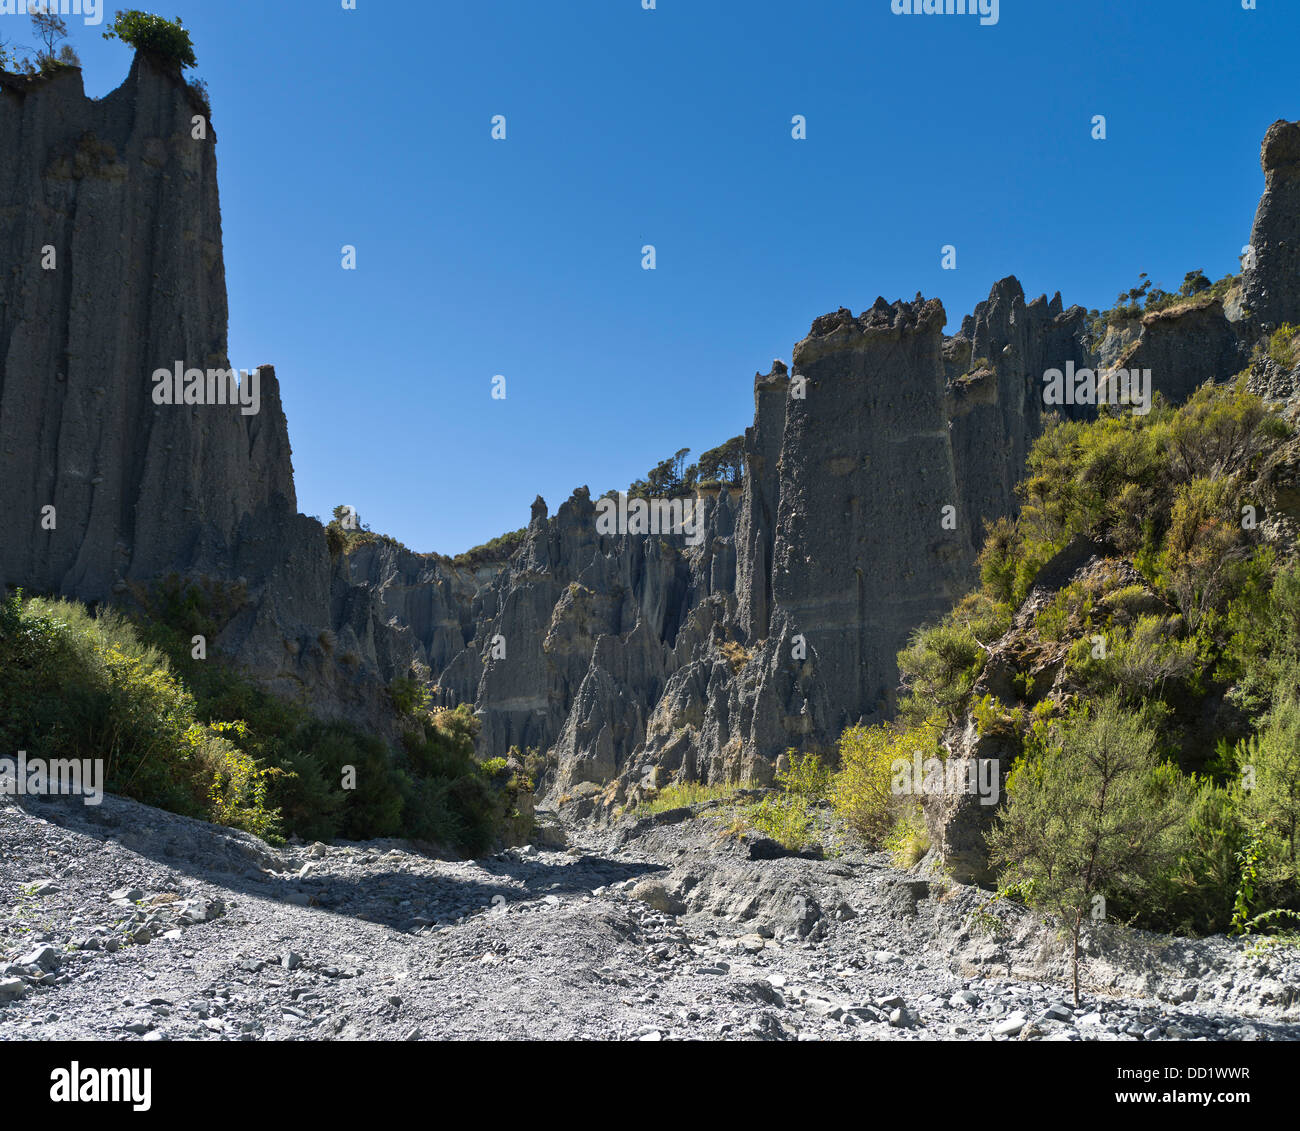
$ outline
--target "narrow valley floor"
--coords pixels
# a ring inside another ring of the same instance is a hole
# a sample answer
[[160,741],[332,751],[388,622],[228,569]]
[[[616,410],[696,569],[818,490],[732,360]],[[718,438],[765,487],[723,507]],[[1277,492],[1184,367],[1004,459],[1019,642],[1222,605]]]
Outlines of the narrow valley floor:
[[0,1040],[354,1040],[483,1039],[1300,1040],[1300,953],[1236,939],[1183,940],[1102,926],[1089,939],[1084,1002],[1073,1009],[1062,942],[1020,909],[997,905],[979,890],[899,871],[880,855],[845,850],[829,859],[761,858],[770,844],[724,835],[724,822],[708,808],[567,830],[567,846],[528,847],[466,862],[431,859],[404,842],[270,847],[253,837],[110,797],[98,809],[63,800],[0,799]]

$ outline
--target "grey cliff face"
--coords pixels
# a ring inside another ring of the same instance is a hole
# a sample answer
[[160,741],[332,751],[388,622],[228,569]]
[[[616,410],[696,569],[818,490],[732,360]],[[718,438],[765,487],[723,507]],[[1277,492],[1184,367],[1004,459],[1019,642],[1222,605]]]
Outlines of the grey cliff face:
[[1245,302],[1256,324],[1271,328],[1300,320],[1300,122],[1277,121],[1268,129],[1261,148],[1261,163],[1265,176],[1265,190],[1256,213],[1250,244],[1254,252],[1253,262],[1248,258],[1243,278]]
[[159,369],[231,370],[214,130],[194,138],[195,107],[184,84],[138,55],[126,83],[100,101],[87,99],[77,69],[46,79],[0,76],[0,201],[0,248],[8,269],[0,278],[0,506],[13,536],[0,541],[0,584],[95,602],[132,599],[162,576],[204,577],[242,587],[248,597],[216,643],[271,687],[311,702],[322,715],[354,718],[386,731],[393,724],[383,685],[409,667],[415,654],[409,631],[389,626],[371,589],[358,587],[330,558],[320,524],[297,514],[289,440],[275,369],[264,365],[257,373],[257,413],[245,413],[239,404],[158,404],[153,376]]
[[[914,629],[944,612],[972,584],[985,521],[1015,513],[1014,486],[1044,422],[1043,377],[1050,368],[1151,367],[1157,390],[1178,401],[1204,380],[1233,376],[1254,344],[1234,305],[1195,301],[1120,328],[1094,350],[1083,310],[1043,296],[1029,303],[1015,278],[1001,280],[949,338],[939,301],[877,302],[857,317],[844,309],[817,319],[791,356],[755,378],[755,417],[744,438],[745,477],[741,489],[701,490],[702,537],[610,533],[597,525],[598,503],[581,487],[554,514],[537,498],[524,542],[508,560],[470,569],[379,541],[332,558],[321,524],[297,513],[288,436],[274,368],[260,368],[260,411],[244,415],[237,406],[155,404],[152,374],[174,366],[231,369],[214,134],[193,138],[194,106],[184,85],[138,57],[125,84],[100,102],[86,99],[76,70],[42,81],[0,76],[0,248],[10,269],[0,276],[0,507],[10,526],[0,548],[0,584],[96,602],[131,599],[168,574],[215,579],[247,593],[216,645],[273,689],[390,734],[397,727],[385,688],[396,677],[425,678],[440,704],[472,703],[482,720],[482,751],[496,755],[515,745],[553,754],[556,787],[679,777],[767,782],[785,751],[826,749],[846,724],[889,716],[897,684],[896,655]],[[1244,277],[1245,302],[1257,322],[1299,321],[1300,124],[1276,123],[1264,141],[1265,190],[1252,239],[1258,256]]]
[[0,168],[0,209],[17,219],[0,235],[5,263],[14,267],[0,279],[0,360],[3,364],[0,503],[13,521],[38,525],[42,507],[56,507],[56,528],[0,545],[0,579],[99,601],[121,592],[124,584],[187,564],[230,565],[226,549],[244,517],[262,508],[296,509],[287,435],[274,371],[262,373],[261,412],[254,417],[229,406],[158,406],[151,401],[153,371],[176,364],[227,369],[227,314],[214,138],[191,139],[192,107],[182,87],[138,57],[125,84],[100,102],[86,99],[78,70],[39,82],[5,82],[0,104],[0,151],[21,156]]

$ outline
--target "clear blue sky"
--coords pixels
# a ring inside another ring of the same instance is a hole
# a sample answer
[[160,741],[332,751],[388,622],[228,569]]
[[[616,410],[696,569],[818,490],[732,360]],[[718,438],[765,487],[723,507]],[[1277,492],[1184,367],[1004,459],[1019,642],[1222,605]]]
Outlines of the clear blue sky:
[[[662,0],[649,12],[636,0],[362,0],[349,12],[336,0],[169,0],[159,14],[184,17],[212,92],[219,151],[233,364],[275,363],[283,385],[301,510],[324,516],[340,501],[415,549],[453,553],[525,523],[535,493],[557,508],[575,486],[622,487],[681,446],[702,452],[752,423],[752,375],[789,351],[822,312],[922,293],[943,299],[953,329],[998,278],[1016,273],[1030,296],[1061,290],[1065,302],[1105,308],[1144,271],[1170,290],[1194,267],[1216,278],[1235,270],[1262,186],[1258,144],[1272,120],[1299,117],[1300,2],[1268,0],[1245,12],[1239,0],[1003,0],[996,27],[965,17],[893,16],[888,0]],[[128,51],[74,24],[90,94],[105,94],[126,74]],[[958,247],[958,271],[940,270],[942,245]],[[1091,140],[1092,115],[1107,115],[1109,140]],[[358,271],[340,269],[342,245],[358,247]],[[644,243],[657,245],[658,271],[640,269]],[[508,140],[490,139],[494,114],[507,115]],[[791,139],[792,115],[808,118],[808,141]],[[507,376],[507,400],[490,398],[493,375]]]

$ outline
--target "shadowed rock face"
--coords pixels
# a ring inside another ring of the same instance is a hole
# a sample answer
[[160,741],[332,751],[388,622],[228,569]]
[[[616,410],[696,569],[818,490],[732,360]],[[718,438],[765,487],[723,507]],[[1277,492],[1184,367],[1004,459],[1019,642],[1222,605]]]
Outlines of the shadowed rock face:
[[1245,302],[1256,324],[1271,327],[1300,320],[1300,122],[1277,121],[1268,129],[1261,148],[1261,163],[1265,176],[1265,190],[1257,211],[1251,236],[1251,245],[1255,253],[1255,265],[1247,264],[1243,279]]
[[[5,539],[0,546],[0,577],[40,590],[102,600],[123,591],[124,582],[195,564],[229,571],[229,542],[244,517],[262,508],[296,511],[287,435],[275,374],[268,368],[260,374],[261,411],[252,417],[231,406],[156,406],[151,374],[176,363],[227,370],[227,314],[214,139],[191,139],[193,109],[181,86],[138,57],[125,84],[100,102],[85,99],[79,71],[64,71],[49,81],[5,82],[0,104],[0,152],[21,157],[0,164],[0,213],[12,218],[0,231],[0,254],[11,269],[0,278],[0,461],[0,505],[8,523],[37,528],[34,536]],[[41,507],[56,507],[56,529],[39,530]]]
[[0,584],[97,602],[143,594],[160,575],[203,576],[244,587],[248,598],[216,642],[275,689],[310,702],[324,716],[347,716],[387,731],[393,723],[383,684],[410,667],[413,651],[409,632],[387,627],[371,589],[352,586],[342,563],[331,562],[320,524],[297,514],[287,429],[274,368],[258,371],[259,411],[245,415],[236,404],[155,404],[153,374],[161,368],[227,369],[227,304],[213,130],[193,138],[194,107],[185,85],[138,55],[125,84],[100,101],[86,99],[79,70],[63,71],[49,80],[0,75],[0,259],[8,268],[0,276],[0,508],[8,533],[0,543]]
[[[8,534],[0,544],[0,584],[100,601],[139,596],[162,574],[203,575],[248,593],[215,643],[276,691],[391,735],[397,725],[384,687],[396,676],[427,675],[441,704],[472,703],[481,717],[484,754],[531,746],[558,756],[557,785],[641,781],[647,774],[768,781],[784,751],[825,749],[846,724],[890,713],[897,677],[894,657],[914,628],[942,613],[972,582],[984,521],[1015,512],[1014,486],[1043,423],[1042,382],[1048,368],[1098,366],[1082,309],[1042,297],[1028,303],[1016,279],[1004,279],[948,339],[938,301],[878,302],[857,317],[844,309],[817,319],[791,360],[755,378],[755,420],[746,433],[743,489],[702,494],[703,539],[602,533],[588,489],[580,487],[553,517],[538,498],[524,543],[508,561],[470,570],[380,542],[331,559],[320,523],[297,514],[288,438],[274,369],[260,369],[260,412],[244,416],[236,406],[154,404],[152,373],[175,366],[230,369],[214,135],[192,138],[193,105],[183,84],[138,58],[125,85],[98,103],[85,99],[78,71],[39,81],[0,75],[0,248],[10,269],[0,276],[0,507]],[[1178,400],[1204,379],[1232,376],[1248,336],[1217,304],[1195,304],[1136,324],[1105,348],[1154,370],[1156,386]],[[1255,223],[1258,261],[1244,282],[1257,318],[1300,320],[1295,304],[1298,126],[1276,124],[1263,146],[1267,188]],[[57,508],[54,528],[40,525],[45,506]],[[42,269],[47,247],[57,254],[56,270]]]

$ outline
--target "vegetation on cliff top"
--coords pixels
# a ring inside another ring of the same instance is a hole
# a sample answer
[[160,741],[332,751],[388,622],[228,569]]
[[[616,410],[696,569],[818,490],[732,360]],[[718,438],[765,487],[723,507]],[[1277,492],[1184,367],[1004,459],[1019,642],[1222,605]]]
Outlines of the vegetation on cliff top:
[[16,50],[17,45],[7,43],[0,38],[0,71],[13,68],[30,77],[54,75],[60,71],[81,66],[80,59],[72,46],[64,42],[68,35],[67,22],[54,11],[31,12],[32,30],[39,42],[32,55],[20,56]]
[[[697,462],[688,465],[686,461],[690,454],[690,449],[681,449],[652,468],[644,478],[636,480],[627,488],[626,494],[632,498],[668,498],[700,488],[735,487],[743,481],[744,471],[743,436],[737,436],[702,454]],[[604,497],[613,497],[619,493],[615,490],[609,490]]]
[[113,22],[103,34],[105,39],[122,41],[169,69],[178,72],[197,65],[193,42],[180,17],[172,20],[136,9],[117,11]]

